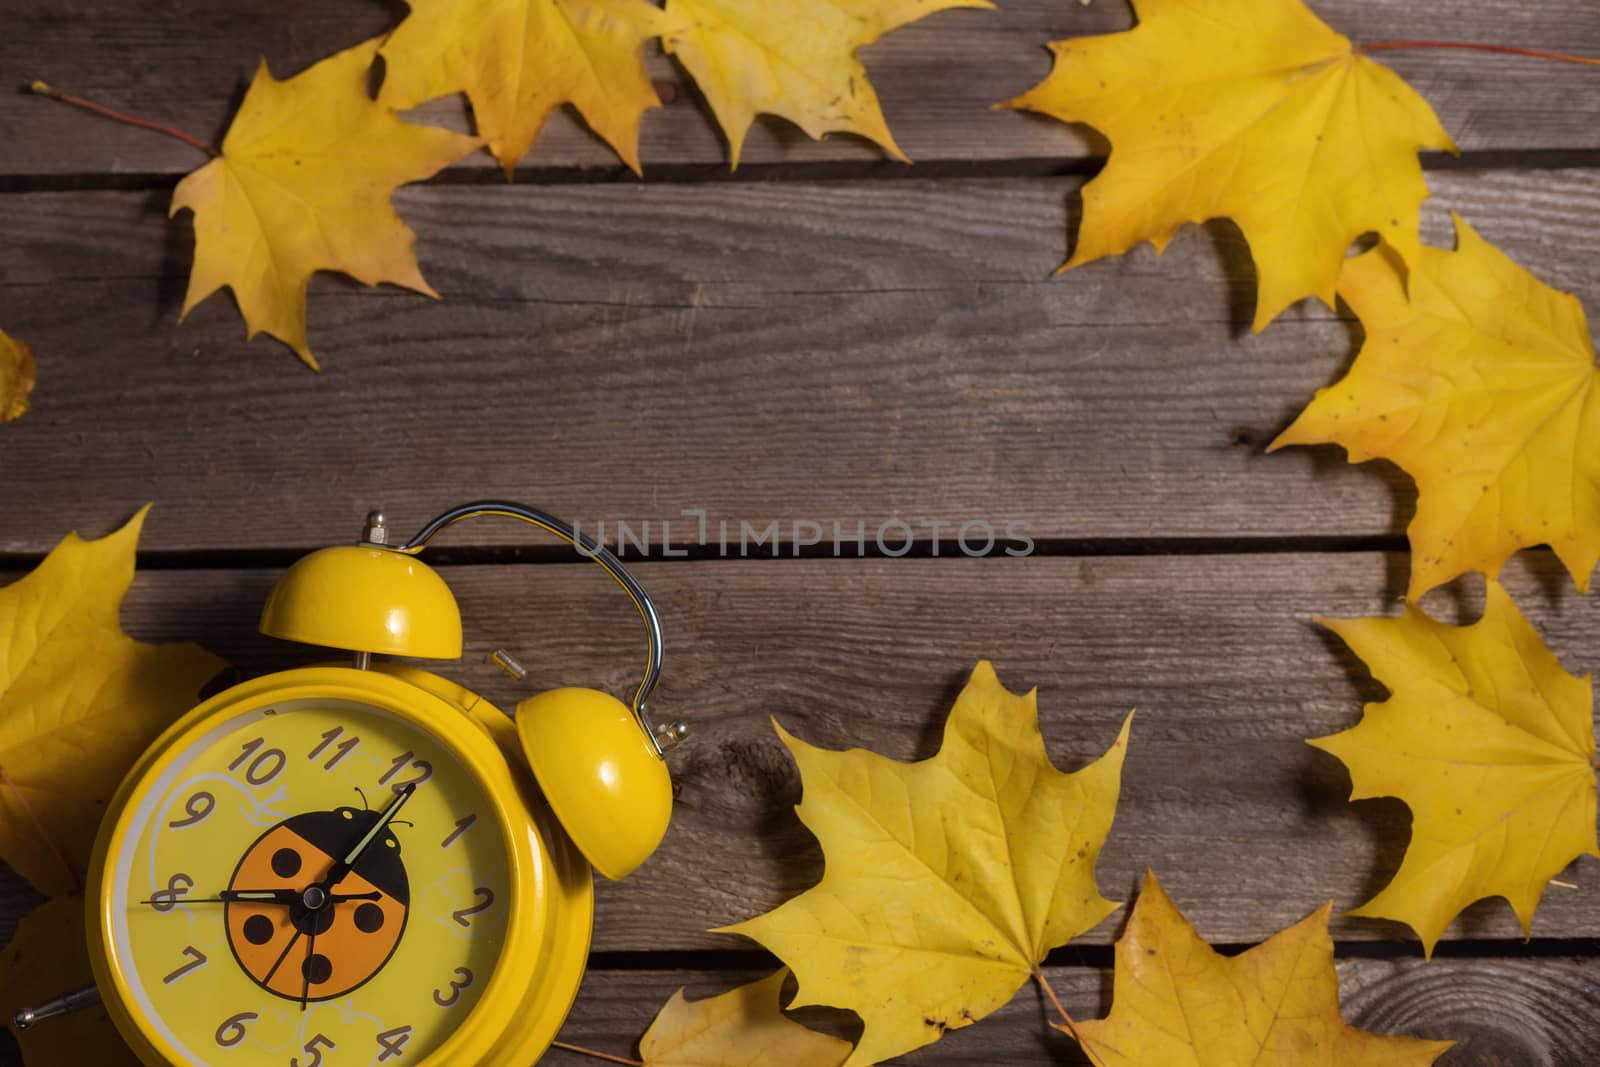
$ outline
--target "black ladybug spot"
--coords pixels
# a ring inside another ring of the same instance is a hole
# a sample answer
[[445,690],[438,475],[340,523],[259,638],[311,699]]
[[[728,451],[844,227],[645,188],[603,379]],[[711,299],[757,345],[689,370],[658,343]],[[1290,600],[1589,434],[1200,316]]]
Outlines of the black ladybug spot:
[[272,939],[275,929],[273,922],[266,915],[251,915],[243,925],[243,934],[247,941],[256,946],[264,945]]
[[378,905],[371,903],[363,903],[357,909],[354,916],[354,923],[360,931],[370,934],[379,931],[384,924],[385,918],[384,912]]
[[279,848],[271,858],[271,866],[273,870],[279,877],[288,878],[292,877],[298,873],[302,866],[302,860],[299,854],[291,848]]
[[333,967],[329,958],[319,953],[310,956],[302,963],[302,974],[311,984],[322,984],[327,982],[332,975]]

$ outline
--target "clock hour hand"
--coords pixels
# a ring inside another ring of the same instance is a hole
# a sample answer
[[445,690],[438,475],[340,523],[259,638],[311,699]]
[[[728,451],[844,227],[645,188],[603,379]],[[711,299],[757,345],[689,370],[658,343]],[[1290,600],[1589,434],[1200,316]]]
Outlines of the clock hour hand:
[[[310,908],[313,903],[306,898],[307,890],[287,888],[272,890],[223,890],[215,900],[225,903],[271,903],[289,905],[305,903]],[[373,891],[362,893],[325,893],[322,899],[327,903],[336,903],[359,900],[364,901],[381,899],[381,893]]]
[[217,896],[209,898],[196,898],[166,895],[138,902],[142,904],[156,905],[159,910],[169,910],[177,904],[220,903],[254,903],[292,905],[301,901],[301,891],[290,888],[275,890],[222,890]]
[[376,821],[353,846],[345,856],[334,863],[321,883],[331,892],[353,868],[356,862],[381,835],[416,790],[415,784],[408,784],[398,790],[395,796],[383,810]]
[[268,903],[290,905],[297,903],[301,896],[300,891],[290,888],[271,890],[224,890],[219,893],[217,900],[224,903]]

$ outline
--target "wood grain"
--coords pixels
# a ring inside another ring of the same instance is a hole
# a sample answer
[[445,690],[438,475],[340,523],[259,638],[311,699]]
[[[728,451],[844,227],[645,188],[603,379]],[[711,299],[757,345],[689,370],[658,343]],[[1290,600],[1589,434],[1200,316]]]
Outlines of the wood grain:
[[[0,435],[0,552],[40,553],[72,527],[104,531],[147,500],[156,500],[146,550],[238,550],[311,546],[350,539],[372,505],[409,527],[466,495],[523,498],[585,522],[673,523],[675,541],[690,537],[681,509],[706,508],[713,524],[805,520],[873,531],[893,516],[915,523],[1026,520],[1039,538],[1253,537],[1400,534],[1413,506],[1407,480],[1380,465],[1351,469],[1334,448],[1262,454],[1275,432],[1352,357],[1359,331],[1315,302],[1300,305],[1261,336],[1248,334],[1255,281],[1246,250],[1232,227],[1189,228],[1161,258],[1146,248],[1058,277],[1075,179],[523,188],[431,187],[406,194],[403,211],[423,232],[422,263],[445,301],[319,278],[310,297],[311,338],[329,370],[316,377],[268,338],[245,345],[241,320],[225,293],[176,324],[191,247],[187,226],[165,221],[165,194],[59,193],[4,197],[0,226],[0,322],[34,347],[40,366],[34,411]],[[1448,244],[1447,205],[1550,283],[1591,296],[1600,291],[1600,170],[1437,173],[1427,236]],[[521,543],[494,526],[463,532],[461,543]]]
[[[261,56],[284,78],[323,56],[389,29],[404,7],[393,0],[128,0],[111,5],[64,4],[57,0],[7,0],[6,31],[0,38],[0,70],[13,85],[40,78],[135,114],[176,125],[201,138],[219,138]],[[1050,39],[1123,30],[1133,22],[1127,5],[1111,0],[1084,7],[1066,0],[1007,0],[994,11],[950,11],[891,34],[864,54],[895,136],[912,158],[927,163],[1054,158],[1077,159],[1104,154],[1104,143],[1083,131],[1021,114],[991,111],[991,105],[1020,93],[1048,72]],[[1600,103],[1587,70],[1534,61],[1460,53],[1388,52],[1382,57],[1427,97],[1466,150],[1600,148]],[[1600,51],[1600,9],[1584,0],[1528,0],[1509,10],[1475,0],[1440,0],[1423,6],[1394,0],[1325,0],[1314,5],[1323,19],[1358,42],[1424,38],[1491,42],[1565,51]],[[0,176],[179,174],[201,162],[192,149],[157,136],[69,113],[30,96],[0,92]],[[709,176],[725,168],[723,144],[686,77],[652,48],[650,73],[675,99],[645,121],[642,152],[647,169],[697,168]],[[746,164],[878,164],[885,158],[875,146],[846,136],[816,144],[778,120],[763,120],[745,145]],[[620,171],[614,156],[570,114],[557,115],[527,163],[546,172]],[[429,111],[429,118],[460,120],[460,105]],[[462,166],[488,173],[494,164],[480,155]],[[898,173],[899,164],[882,163],[884,173]]]
[[[1443,960],[1431,962],[1349,959],[1338,962],[1342,1012],[1352,1025],[1375,1032],[1454,1040],[1459,1044],[1436,1062],[1438,1067],[1589,1067],[1600,1044],[1600,970],[1591,958],[1553,958],[1536,960]],[[771,972],[755,968],[714,974],[667,970],[626,971],[590,970],[560,1039],[619,1055],[635,1055],[637,1040],[661,1006],[680,987],[693,999],[712,996]],[[1031,984],[997,1013],[907,1057],[912,1064],[984,1067],[998,1063],[1085,1064],[1068,1039],[1047,1028],[1054,1012]],[[1046,976],[1074,1019],[1101,1017],[1110,1009],[1111,973],[1087,967],[1049,967]],[[844,1014],[808,1009],[796,1015],[807,1025],[852,1038],[860,1026]],[[557,1049],[543,1061],[551,1067],[578,1067],[595,1062]]]
[[[1437,1062],[1437,1067],[1589,1067],[1600,1044],[1600,1005],[1595,996],[1600,973],[1593,959],[1575,958],[1412,961],[1353,959],[1338,961],[1342,1012],[1352,1025],[1371,1031],[1452,1040],[1459,1043]],[[693,999],[715,995],[771,972],[756,968],[711,974],[678,970],[590,971],[559,1039],[619,1055],[635,1055],[637,1040],[661,1006],[680,987]],[[1077,1066],[1086,1063],[1066,1038],[1047,1027],[1054,1014],[1037,989],[1029,984],[1001,1011],[906,1058],[912,1064],[984,1067],[999,1063],[1048,1063]],[[1111,972],[1087,967],[1048,967],[1046,977],[1074,1019],[1099,1018],[1109,1010],[1112,990]],[[853,1039],[860,1026],[847,1014],[806,1008],[795,1016],[807,1025]],[[553,1067],[578,1067],[595,1061],[556,1049],[543,1061]]]
[[1437,1063],[1441,1067],[1520,1067],[1524,1065],[1583,1067],[1594,1062],[1600,1039],[1600,961],[1590,958],[1522,960],[1451,960],[1425,964],[1415,961],[1345,961],[1340,964],[1342,1002],[1347,1018],[1366,1029],[1456,1040],[1461,1043]]
[[[1371,553],[1085,559],[955,559],[656,562],[638,568],[668,627],[667,669],[654,712],[687,720],[696,735],[672,760],[678,796],[672,828],[658,855],[626,882],[601,884],[596,946],[608,950],[734,949],[748,943],[703,931],[763,912],[820,877],[821,852],[791,811],[801,791],[792,762],[770,727],[773,718],[810,743],[832,748],[865,746],[902,760],[934,754],[945,714],[975,661],[990,656],[1011,688],[1040,687],[1043,730],[1057,765],[1073,769],[1104,752],[1129,709],[1137,707],[1117,821],[1100,865],[1100,885],[1113,899],[1128,899],[1147,865],[1154,865],[1172,897],[1215,943],[1251,943],[1301,918],[1331,896],[1341,912],[1368,898],[1396,869],[1408,839],[1409,814],[1396,800],[1350,803],[1343,766],[1302,742],[1355,724],[1361,701],[1383,695],[1340,644],[1312,624],[1310,616],[1390,612],[1403,583],[1404,559]],[[594,567],[544,564],[447,568],[465,613],[470,648],[458,676],[507,707],[529,690],[577,683],[623,693],[636,678],[641,636],[626,602]],[[251,674],[326,654],[255,637],[255,616],[273,576],[270,570],[172,571],[141,574],[126,613],[131,632],[154,641],[198,638]],[[1545,555],[1516,561],[1507,585],[1573,671],[1590,670],[1600,634],[1600,610],[1574,593]],[[1539,938],[1600,938],[1596,869],[1591,859],[1562,875],[1580,888],[1549,888],[1533,926]],[[1472,907],[1446,937],[1517,941],[1521,933],[1503,900]],[[1408,939],[1402,927],[1339,917],[1332,928],[1340,940]],[[484,660],[503,644],[532,670],[526,688],[509,682]],[[1453,590],[1425,602],[1445,617],[1473,607],[1472,590]],[[1083,938],[1085,944],[1109,944],[1122,924],[1115,917]]]
[[[1311,617],[1395,612],[1407,559],[1353,546],[1398,543],[1415,501],[1407,479],[1384,464],[1352,469],[1333,449],[1263,455],[1271,436],[1354,355],[1361,332],[1345,311],[1302,304],[1262,336],[1248,335],[1255,285],[1247,249],[1229,224],[1188,229],[1161,258],[1148,248],[1053,279],[1079,212],[1077,190],[1108,147],[1093,131],[989,108],[1045,75],[1049,39],[1125,29],[1133,19],[1122,0],[1002,0],[999,10],[947,12],[889,36],[864,54],[895,135],[921,168],[905,168],[849,136],[813,143],[779,120],[760,121],[730,182],[721,138],[682,71],[652,51],[649,69],[671,102],[645,120],[642,185],[568,112],[556,117],[510,189],[483,155],[398,198],[442,302],[322,277],[313,284],[310,337],[329,372],[315,377],[271,340],[250,344],[226,295],[176,324],[193,245],[188,221],[167,222],[168,185],[200,160],[183,146],[10,91],[0,99],[0,327],[32,344],[41,364],[33,413],[0,429],[0,583],[74,527],[99,535],[154,499],[125,624],[145,640],[201,640],[252,675],[325,657],[255,635],[255,614],[281,563],[303,549],[351,539],[373,505],[404,529],[469,496],[521,497],[615,534],[619,518],[683,547],[697,538],[682,509],[705,509],[714,556],[718,522],[779,523],[779,557],[657,561],[638,566],[668,625],[667,671],[655,708],[695,729],[674,759],[675,821],[661,852],[627,883],[601,883],[593,968],[563,1036],[624,1053],[675,987],[709,996],[758,973],[751,943],[705,931],[768,909],[821,876],[821,849],[792,813],[801,785],[770,721],[824,747],[866,746],[903,760],[934,753],[945,714],[975,660],[990,656],[1013,689],[1037,685],[1051,756],[1068,770],[1098,756],[1137,706],[1118,819],[1098,869],[1107,895],[1129,901],[1148,863],[1209,941],[1234,949],[1269,936],[1332,897],[1338,913],[1371,896],[1400,864],[1411,819],[1398,800],[1349,803],[1346,770],[1303,740],[1349,727],[1383,690]],[[1505,901],[1479,902],[1453,924],[1432,964],[1402,926],[1337,916],[1341,983],[1346,1017],[1363,1028],[1459,1040],[1440,1065],[1587,1067],[1600,1055],[1598,868],[1583,859],[1545,892],[1528,949]],[[280,77],[395,24],[399,0],[8,0],[0,34],[0,69],[14,85],[35,77],[217,140],[261,56]],[[1419,50],[1382,56],[1432,102],[1473,169],[1430,157],[1427,237],[1446,245],[1451,207],[1541,277],[1590,301],[1600,291],[1599,170],[1600,104],[1589,70],[1503,57]],[[447,672],[509,706],[529,690],[574,683],[624,692],[639,661],[635,618],[593,567],[564,563],[447,566],[467,619],[469,652]],[[1317,12],[1355,40],[1446,38],[1600,54],[1600,6],[1588,1],[1320,0]],[[923,1064],[1081,1063],[1030,987],[999,1015],[914,1057]],[[1593,669],[1600,615],[1545,552],[1514,560],[1506,583],[1572,671]],[[899,518],[941,558],[794,559],[796,520],[855,529]],[[1051,979],[1076,1016],[1104,1014],[1120,914],[1051,958]],[[969,560],[950,541],[965,520],[1022,521],[1050,556]],[[0,866],[0,942],[38,898]],[[454,546],[523,546],[524,529],[490,524],[449,534]],[[1470,581],[1429,595],[1428,609],[1465,620],[1482,599]],[[515,686],[485,662],[502,645],[531,668]],[[420,117],[464,126],[462,103],[443,100]],[[806,1021],[850,1031],[847,1019],[812,1011]]]

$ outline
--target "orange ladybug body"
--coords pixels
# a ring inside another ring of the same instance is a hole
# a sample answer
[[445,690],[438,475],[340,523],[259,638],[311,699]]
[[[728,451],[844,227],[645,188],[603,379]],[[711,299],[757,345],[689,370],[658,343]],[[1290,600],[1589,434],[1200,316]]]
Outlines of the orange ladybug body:
[[[303,902],[289,903],[231,901],[226,904],[225,926],[230,947],[241,968],[261,987],[285,999],[316,1001],[342,996],[360,987],[381,970],[400,943],[409,913],[410,891],[398,837],[388,827],[330,892],[339,906],[312,909]],[[300,891],[335,866],[338,858],[379,820],[378,812],[344,807],[298,814],[270,828],[245,852],[230,881],[231,892]],[[298,965],[284,966],[292,948],[304,938],[309,948],[292,954]]]

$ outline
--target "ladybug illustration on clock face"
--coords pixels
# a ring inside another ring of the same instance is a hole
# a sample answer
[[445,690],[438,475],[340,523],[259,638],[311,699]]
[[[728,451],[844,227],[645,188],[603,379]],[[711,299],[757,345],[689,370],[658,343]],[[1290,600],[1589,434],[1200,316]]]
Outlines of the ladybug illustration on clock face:
[[[287,694],[279,687],[228,706],[217,724],[183,747],[134,807],[123,868],[108,897],[116,944],[134,994],[165,1022],[170,1062],[188,1067],[281,1067],[293,1057],[300,1067],[357,1067],[399,1059],[420,1060],[448,1050],[505,959],[526,906],[510,888],[519,858],[504,828],[480,760],[406,718],[407,681],[348,670],[349,696]],[[441,1067],[485,1063],[475,1054],[440,1060]]]
[[381,828],[337,885],[327,883],[328,873],[337,870],[340,858],[372,832],[382,817],[378,812],[343,807],[297,815],[269,829],[245,852],[226,891],[226,935],[238,965],[261,987],[279,996],[300,1001],[328,1000],[358,989],[382,969],[401,942],[409,910],[410,892],[400,844],[392,829]]

